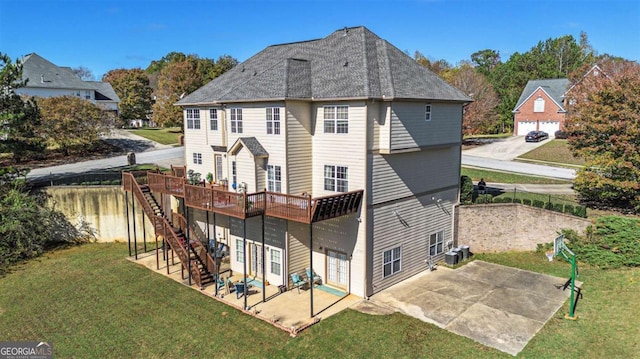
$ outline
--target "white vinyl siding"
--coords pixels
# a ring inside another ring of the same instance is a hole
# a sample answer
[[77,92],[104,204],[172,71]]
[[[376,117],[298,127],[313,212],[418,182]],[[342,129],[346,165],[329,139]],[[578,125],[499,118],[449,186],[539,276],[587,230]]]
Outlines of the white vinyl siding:
[[200,113],[199,109],[186,109],[186,113],[187,129],[200,129]]
[[[410,102],[392,102],[390,125],[391,123],[390,143],[390,150],[404,150],[437,145],[459,143],[461,142],[462,110],[462,105],[458,104],[433,103],[426,105],[418,102],[414,103]],[[426,122],[426,106],[430,107],[429,116],[430,120]]]
[[349,117],[349,106],[324,106],[324,133],[348,133]]
[[288,177],[287,185],[289,193],[296,194],[307,193],[311,193],[312,189],[312,158],[313,154],[311,129],[310,104],[304,102],[288,101],[286,104],[286,132],[287,134],[286,149],[286,165],[285,169]]
[[209,116],[210,126],[210,130],[214,131],[218,131],[218,114],[217,109],[209,109]]
[[460,151],[460,146],[452,146],[452,147],[388,155],[372,154],[371,192],[368,197],[369,203],[375,204],[430,191],[451,186],[458,186],[460,167],[459,163]]
[[231,108],[230,111],[230,122],[231,132],[234,133],[243,133],[243,125],[242,108]]
[[401,247],[398,247],[388,250],[383,253],[383,277],[388,277],[392,275],[401,271]]
[[267,134],[279,135],[281,131],[280,132],[281,127],[280,118],[280,108],[274,108],[268,107],[270,108],[266,108],[266,129]]

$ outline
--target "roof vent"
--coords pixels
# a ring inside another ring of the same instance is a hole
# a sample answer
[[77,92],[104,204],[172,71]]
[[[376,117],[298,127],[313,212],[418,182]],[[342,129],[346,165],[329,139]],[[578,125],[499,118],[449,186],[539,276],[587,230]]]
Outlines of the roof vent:
[[345,60],[344,64],[342,65],[345,67],[347,67],[349,63],[347,63],[349,62]]
[[348,30],[348,29],[345,25],[344,30],[343,36],[347,36]]
[[43,73],[41,76],[41,83],[44,83],[45,82]]
[[245,71],[245,67],[243,65],[241,72],[244,72]]
[[256,76],[257,75],[257,71],[254,71],[253,74],[253,76]]

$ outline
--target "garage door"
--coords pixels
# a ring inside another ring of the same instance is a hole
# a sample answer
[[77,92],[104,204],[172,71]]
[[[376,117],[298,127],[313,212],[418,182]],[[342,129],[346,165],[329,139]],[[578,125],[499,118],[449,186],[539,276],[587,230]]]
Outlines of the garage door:
[[519,121],[518,124],[518,132],[516,135],[521,136],[525,136],[528,132],[537,130],[536,129],[536,121]]
[[558,121],[541,121],[540,124],[539,129],[542,131],[547,132],[550,136],[554,136],[555,132],[559,130],[560,125]]

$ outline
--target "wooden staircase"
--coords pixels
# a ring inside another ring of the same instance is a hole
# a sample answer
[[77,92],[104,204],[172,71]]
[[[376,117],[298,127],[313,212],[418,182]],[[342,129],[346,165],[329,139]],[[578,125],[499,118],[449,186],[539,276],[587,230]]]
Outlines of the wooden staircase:
[[[183,279],[185,269],[190,275],[193,280],[202,290],[206,284],[215,282],[216,264],[203,243],[194,230],[187,228],[186,221],[180,214],[172,213],[171,219],[167,218],[151,191],[148,185],[144,184],[139,184],[133,176],[123,172],[123,184],[126,190],[130,190],[143,209],[145,214],[153,224],[156,236],[163,237],[168,248],[175,252],[181,264]],[[191,240],[188,246],[186,230],[190,230],[189,234]],[[177,223],[172,222],[174,219]]]

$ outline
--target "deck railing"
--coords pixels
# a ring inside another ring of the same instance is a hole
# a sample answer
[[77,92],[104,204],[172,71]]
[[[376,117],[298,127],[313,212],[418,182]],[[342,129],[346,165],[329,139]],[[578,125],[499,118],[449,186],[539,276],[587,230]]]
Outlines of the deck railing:
[[215,261],[213,259],[210,255],[205,245],[199,235],[191,226],[187,226],[187,222],[184,216],[175,212],[171,212],[171,222],[176,226],[182,230],[185,235],[188,231],[191,245],[191,250],[198,256],[205,266],[208,272],[213,274],[216,273]]
[[263,192],[249,194],[238,192],[232,192],[216,188],[184,184],[185,206],[228,215],[242,219],[259,215],[264,212],[265,204],[265,193]]
[[266,215],[279,218],[292,220],[300,222],[309,223],[312,217],[314,200],[309,196],[300,196],[290,195],[274,192],[266,192]]
[[149,172],[147,175],[149,185],[152,191],[164,193],[173,195],[177,197],[184,197],[184,184],[186,183],[186,179],[183,177],[172,176],[166,174]]

